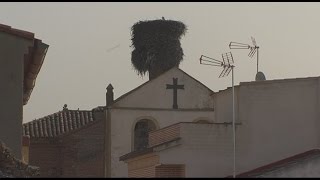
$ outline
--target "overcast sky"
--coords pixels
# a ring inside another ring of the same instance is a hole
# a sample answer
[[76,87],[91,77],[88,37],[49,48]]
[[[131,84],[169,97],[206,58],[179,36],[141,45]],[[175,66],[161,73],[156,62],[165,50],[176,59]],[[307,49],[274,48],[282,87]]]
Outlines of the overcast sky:
[[221,53],[232,51],[235,61],[235,84],[246,81],[253,81],[256,73],[256,59],[248,57],[249,50],[230,50],[228,44],[232,41],[251,44],[250,36],[254,36],[260,48],[259,53],[259,69],[265,73],[267,79],[277,79],[320,76],[320,47],[318,42],[320,38],[320,2],[310,3],[222,3],[209,2],[203,3],[172,3],[168,2],[148,3],[108,2],[102,3],[8,3],[0,2],[0,23],[35,33],[36,38],[40,39],[49,46],[45,60],[36,80],[36,84],[28,104],[24,106],[24,123],[62,110],[64,104],[67,104],[69,109],[90,110],[98,106],[105,105],[105,95],[107,84],[112,83],[116,98],[147,81],[149,76],[141,77],[133,70],[131,63],[131,37],[130,30],[132,25],[141,20],[151,20],[163,17],[167,19],[181,21],[187,25],[188,31],[181,41],[185,56],[180,68],[206,85],[214,91],[219,91],[231,85],[231,76],[223,78],[218,78],[221,70],[210,66],[199,65],[199,58],[202,54],[221,60]]

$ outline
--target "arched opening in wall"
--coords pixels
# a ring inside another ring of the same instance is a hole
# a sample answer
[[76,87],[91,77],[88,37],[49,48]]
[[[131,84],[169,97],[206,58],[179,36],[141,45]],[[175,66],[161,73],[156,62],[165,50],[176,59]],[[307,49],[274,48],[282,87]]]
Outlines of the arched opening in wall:
[[156,129],[156,126],[154,122],[148,119],[141,119],[143,120],[139,120],[135,125],[134,130],[134,151],[143,149],[148,147],[148,133]]
[[196,123],[211,123],[207,120],[200,119],[200,120],[193,121]]

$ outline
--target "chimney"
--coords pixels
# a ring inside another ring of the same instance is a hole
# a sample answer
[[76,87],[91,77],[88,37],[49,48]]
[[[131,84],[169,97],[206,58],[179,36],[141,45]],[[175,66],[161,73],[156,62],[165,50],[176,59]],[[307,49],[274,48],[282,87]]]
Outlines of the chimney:
[[107,88],[106,97],[106,105],[107,107],[111,105],[112,105],[113,101],[114,101],[113,86],[112,87],[111,83],[107,86],[106,90]]
[[24,136],[22,136],[22,161],[27,164],[29,163],[29,154],[30,140],[30,136],[28,135]]

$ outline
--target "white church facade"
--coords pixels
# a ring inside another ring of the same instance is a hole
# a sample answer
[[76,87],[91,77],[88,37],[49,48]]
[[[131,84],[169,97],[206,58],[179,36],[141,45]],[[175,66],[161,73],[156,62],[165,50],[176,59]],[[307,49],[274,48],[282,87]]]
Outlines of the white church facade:
[[110,132],[109,137],[106,143],[107,148],[111,154],[107,160],[110,158],[109,170],[111,177],[128,177],[127,164],[119,160],[119,157],[129,152],[146,148],[148,144],[148,132],[154,130],[162,128],[180,122],[195,122],[199,121],[214,122],[213,93],[210,89],[178,68],[174,67],[156,78],[149,81],[115,100],[107,109],[106,113],[107,119],[107,132]]
[[[236,134],[236,175],[294,155],[319,147],[320,109],[319,101],[320,99],[320,77],[305,78],[243,82],[235,88]],[[159,157],[157,164],[152,164],[155,168],[160,165],[167,164],[179,164],[184,166],[185,177],[224,177],[232,175],[233,165],[232,128],[231,124],[232,120],[232,88],[213,93],[209,98],[213,104],[213,110],[210,114],[209,118],[211,123],[200,125],[210,127],[213,132],[207,132],[207,134],[201,134],[202,138],[210,138],[211,142],[207,143],[207,146],[200,146],[191,152],[192,146],[187,145],[198,144],[189,140],[191,139],[201,144],[200,135],[196,133],[190,133],[184,137],[181,134],[178,145],[173,145],[158,151],[152,152]],[[131,161],[132,167],[127,169],[131,177],[135,177],[134,172],[129,170],[137,166],[138,160],[151,153],[151,152],[145,152],[139,155],[131,150],[119,158],[130,165]],[[176,120],[162,125],[167,126],[179,122],[193,122],[187,118],[179,118]],[[208,158],[202,163],[196,163],[200,158],[204,159],[204,153]],[[207,173],[202,172],[201,176],[196,169],[207,169]],[[188,125],[196,130],[200,126],[196,124],[190,124]],[[172,139],[168,138],[169,144],[176,137],[172,136]],[[159,131],[169,128],[161,126]],[[158,135],[158,142],[163,136]],[[200,114],[193,113],[195,118]]]
[[[174,169],[178,172],[177,176],[190,177],[226,177],[232,175],[233,167],[232,120],[232,89],[228,88],[218,92],[214,92],[179,68],[175,67],[150,80],[116,99],[113,99],[113,87],[109,84],[106,96],[107,106],[95,108],[91,111],[65,110],[24,124],[24,135],[30,135],[30,164],[42,167],[44,176],[53,177],[155,177],[157,170],[161,172],[169,168]],[[236,174],[241,174],[266,165],[319,147],[320,140],[320,77],[242,82],[235,87],[236,135]],[[146,162],[138,163],[145,157],[152,158],[152,163],[146,166]],[[148,167],[151,173],[147,175],[138,172]]]

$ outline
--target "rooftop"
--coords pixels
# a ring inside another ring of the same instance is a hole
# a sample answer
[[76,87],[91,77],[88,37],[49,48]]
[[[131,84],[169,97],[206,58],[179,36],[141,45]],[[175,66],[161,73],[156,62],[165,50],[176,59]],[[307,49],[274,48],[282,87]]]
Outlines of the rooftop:
[[[320,156],[320,149],[314,149],[307,151],[290,157],[274,162],[257,168],[240,174],[236,175],[236,177],[257,177],[265,173],[273,171],[279,168],[291,165],[304,160],[314,158],[318,156]],[[227,176],[230,177],[232,176]]]
[[31,139],[34,138],[54,138],[65,134],[81,128],[92,123],[97,120],[93,117],[93,112],[85,110],[71,110],[65,109],[47,116],[23,124],[23,135],[29,135]]
[[0,32],[6,33],[12,35],[29,40],[33,42],[33,44],[29,49],[27,54],[25,54],[24,59],[24,79],[23,86],[24,90],[23,101],[24,106],[28,101],[31,95],[33,88],[34,88],[37,76],[40,70],[47,52],[49,45],[42,43],[42,41],[38,39],[34,38],[34,33],[17,29],[11,28],[11,26],[0,24]]

